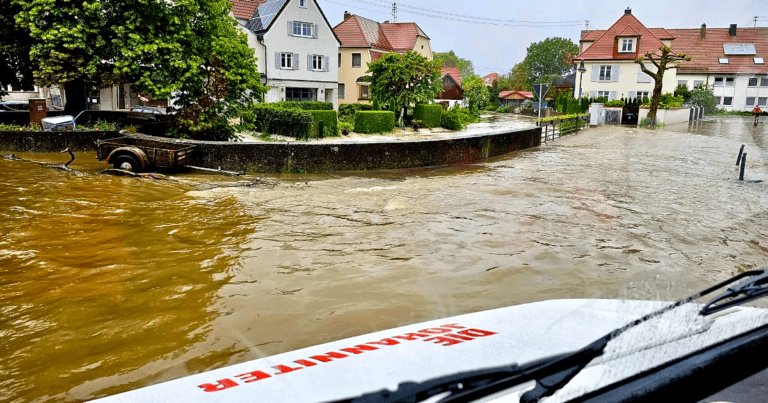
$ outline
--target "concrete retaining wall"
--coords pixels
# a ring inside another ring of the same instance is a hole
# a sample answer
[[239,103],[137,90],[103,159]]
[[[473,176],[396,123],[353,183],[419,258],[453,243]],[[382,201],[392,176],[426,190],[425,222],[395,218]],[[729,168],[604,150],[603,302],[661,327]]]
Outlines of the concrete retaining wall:
[[[447,139],[415,141],[317,143],[291,142],[258,143],[218,142],[183,140],[178,141],[198,145],[195,165],[204,167],[238,171],[263,172],[293,171],[298,172],[328,172],[333,171],[391,169],[475,162],[491,157],[541,145],[541,127],[521,130],[500,130],[478,135],[471,135]],[[96,139],[119,137],[115,132],[5,132],[0,132],[0,151],[59,151],[67,147],[74,151],[94,150]]]
[[[689,121],[690,113],[690,107],[675,107],[677,108],[663,109],[657,109],[657,124],[663,124],[668,125],[673,124],[686,123]],[[638,122],[642,122],[648,116],[649,109],[641,108],[639,110],[639,117]]]
[[99,140],[120,137],[119,133],[115,131],[88,131],[66,132],[19,131],[0,131],[0,151],[33,152],[59,152],[68,147],[72,151],[92,151],[96,149],[95,141]]

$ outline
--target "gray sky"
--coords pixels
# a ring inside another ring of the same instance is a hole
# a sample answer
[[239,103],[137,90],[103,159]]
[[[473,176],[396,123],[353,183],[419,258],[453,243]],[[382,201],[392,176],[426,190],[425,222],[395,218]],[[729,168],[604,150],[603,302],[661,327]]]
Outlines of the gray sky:
[[[506,73],[526,56],[526,48],[532,43],[556,36],[570,39],[578,45],[579,31],[585,28],[585,21],[589,21],[590,29],[607,29],[621,17],[626,7],[630,7],[634,15],[647,27],[682,28],[699,28],[703,22],[710,28],[724,28],[733,23],[743,26],[754,26],[753,16],[759,16],[757,26],[768,27],[768,0],[705,0],[699,1],[651,0],[618,2],[606,0],[572,1],[528,0],[524,1],[500,0],[441,0],[414,0],[398,3],[397,22],[415,22],[430,36],[433,51],[440,52],[452,50],[460,57],[471,60],[474,64],[476,73],[482,76],[491,72]],[[342,22],[344,10],[381,22],[392,19],[392,1],[380,0],[317,0],[332,26]],[[480,22],[508,24],[513,26],[486,25],[452,20],[468,20],[462,16],[486,18]],[[494,20],[547,22],[551,26],[519,26],[537,24],[489,21]],[[450,15],[440,14],[444,19],[435,18],[438,12],[454,14]]]

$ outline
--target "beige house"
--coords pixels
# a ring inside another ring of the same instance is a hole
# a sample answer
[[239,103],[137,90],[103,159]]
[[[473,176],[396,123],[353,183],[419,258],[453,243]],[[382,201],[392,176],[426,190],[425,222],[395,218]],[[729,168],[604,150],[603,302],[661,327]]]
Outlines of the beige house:
[[338,104],[361,103],[370,103],[372,95],[369,90],[369,84],[362,79],[369,74],[366,72],[368,63],[378,60],[383,55],[390,52],[405,53],[410,50],[415,51],[428,59],[434,60],[429,38],[414,22],[399,23],[379,22],[345,12],[343,21],[333,29],[341,43],[338,53]]

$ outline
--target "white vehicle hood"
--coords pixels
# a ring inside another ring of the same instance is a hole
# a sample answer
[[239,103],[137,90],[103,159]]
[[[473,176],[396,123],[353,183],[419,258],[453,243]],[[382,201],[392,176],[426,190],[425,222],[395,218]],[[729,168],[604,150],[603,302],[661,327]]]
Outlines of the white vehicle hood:
[[[273,402],[323,402],[353,397],[383,389],[395,390],[401,382],[420,382],[446,375],[477,369],[527,362],[557,354],[576,350],[635,319],[668,305],[668,302],[609,300],[550,300],[457,316],[363,335],[246,362],[96,400],[101,403],[132,402],[251,402],[255,400]],[[695,332],[688,325],[678,337],[688,337]],[[761,311],[761,320],[768,321],[765,310],[742,308],[746,311]],[[610,365],[611,360],[602,359],[593,365]],[[676,338],[666,332],[662,344]],[[594,380],[577,384],[580,391]],[[643,343],[651,349],[660,343]],[[558,393],[563,397],[574,395]]]

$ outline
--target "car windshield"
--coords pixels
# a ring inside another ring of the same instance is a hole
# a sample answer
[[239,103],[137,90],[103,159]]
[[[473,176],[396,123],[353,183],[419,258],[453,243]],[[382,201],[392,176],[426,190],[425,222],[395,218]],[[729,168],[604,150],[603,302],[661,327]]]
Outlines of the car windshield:
[[[164,0],[133,10],[111,0],[100,5],[33,0],[9,6],[13,32],[46,36],[12,43],[0,34],[0,48],[16,49],[30,43],[36,91],[17,91],[15,84],[3,82],[1,100],[22,103],[43,97],[50,110],[0,113],[0,402],[168,401],[336,401],[476,370],[519,368],[576,351],[648,313],[731,278],[768,266],[768,116],[752,110],[768,110],[768,28],[755,27],[768,17],[732,27],[710,16],[755,15],[754,2],[716,2],[700,8],[665,2],[609,7],[599,1],[556,2],[398,2],[397,6],[379,1],[356,2],[231,0],[232,10],[205,1],[190,9]],[[586,373],[576,362],[544,381],[563,401],[593,378],[635,381],[623,368],[652,372],[644,358],[679,347],[702,349],[739,337],[726,330],[761,327],[768,299],[760,298],[698,318],[691,309],[606,342],[606,355],[591,356]],[[736,367],[762,372],[764,352],[754,351]],[[635,62],[649,54],[671,60],[663,78],[651,61]],[[37,130],[66,117],[75,120],[52,131]],[[614,351],[612,343],[643,348]],[[737,370],[720,371],[735,383]],[[718,401],[740,401],[721,394]]]

